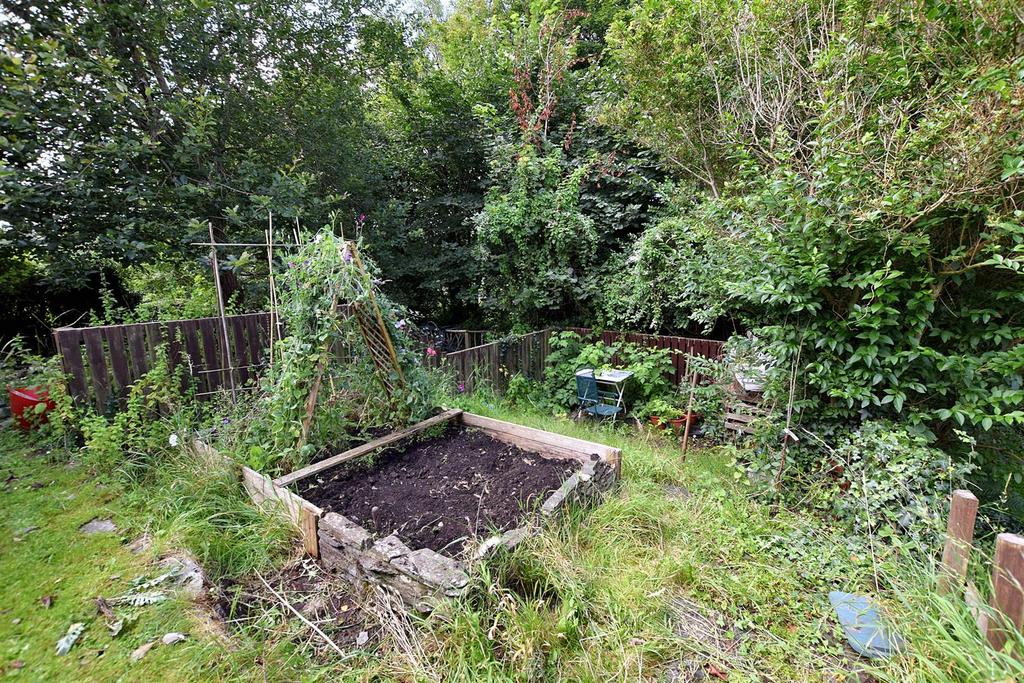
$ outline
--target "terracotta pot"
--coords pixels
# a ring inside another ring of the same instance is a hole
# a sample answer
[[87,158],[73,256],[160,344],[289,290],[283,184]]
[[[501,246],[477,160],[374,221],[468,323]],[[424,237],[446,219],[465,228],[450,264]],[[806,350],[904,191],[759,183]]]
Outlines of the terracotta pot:
[[[11,412],[20,428],[27,431],[49,421],[46,413],[56,407],[54,402],[48,397],[48,393],[40,387],[31,388],[27,387],[8,387],[8,390]],[[42,412],[37,413],[35,407],[40,404],[46,405]]]
[[653,415],[649,417],[649,420],[652,425],[663,429],[665,426],[661,422],[661,418]]
[[685,424],[689,421],[691,429],[702,419],[702,415],[698,413],[687,413],[685,416],[668,420],[674,430],[681,430],[685,429]]

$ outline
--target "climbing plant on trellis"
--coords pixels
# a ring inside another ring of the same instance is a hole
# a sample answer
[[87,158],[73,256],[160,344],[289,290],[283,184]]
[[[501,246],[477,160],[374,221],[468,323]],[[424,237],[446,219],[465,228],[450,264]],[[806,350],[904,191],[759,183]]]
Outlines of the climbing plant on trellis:
[[250,461],[260,469],[291,468],[304,464],[321,448],[343,444],[353,433],[371,427],[395,427],[423,417],[431,410],[431,387],[415,347],[404,332],[406,314],[379,291],[375,267],[361,258],[357,244],[323,230],[288,259],[277,281],[278,314],[285,325],[286,336],[274,342],[273,362],[263,380],[261,396],[255,410],[259,413],[248,436]]

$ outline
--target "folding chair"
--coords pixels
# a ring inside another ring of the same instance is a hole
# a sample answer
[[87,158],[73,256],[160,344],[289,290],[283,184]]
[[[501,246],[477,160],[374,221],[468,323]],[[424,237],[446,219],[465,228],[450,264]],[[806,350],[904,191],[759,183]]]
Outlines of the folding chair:
[[585,368],[580,370],[575,374],[577,391],[577,397],[579,404],[579,411],[577,417],[581,417],[584,412],[590,415],[600,417],[610,417],[614,418],[625,409],[620,405],[611,405],[604,402],[606,392],[599,391],[593,368]]

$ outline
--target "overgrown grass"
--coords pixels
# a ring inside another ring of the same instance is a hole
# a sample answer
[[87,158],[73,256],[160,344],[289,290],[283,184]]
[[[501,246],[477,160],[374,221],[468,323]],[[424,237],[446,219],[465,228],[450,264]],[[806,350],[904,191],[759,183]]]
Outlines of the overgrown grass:
[[[840,679],[869,664],[849,655],[826,596],[835,589],[874,595],[909,645],[906,655],[869,668],[883,681],[1020,681],[1020,664],[1009,655],[992,653],[973,623],[961,599],[936,597],[933,573],[921,555],[851,537],[812,516],[765,505],[754,498],[742,480],[733,480],[731,447],[692,451],[684,464],[674,440],[639,435],[631,425],[619,427],[512,409],[484,393],[456,398],[464,409],[580,438],[598,441],[623,449],[623,480],[617,492],[596,508],[572,515],[510,554],[491,561],[475,595],[426,623],[434,648],[427,650],[435,668],[497,672],[502,680],[652,680],[682,659],[705,669],[728,672],[730,681],[807,681]],[[716,625],[715,637],[708,637],[708,622]]]
[[[195,603],[182,596],[139,608],[115,607],[118,617],[127,617],[123,631],[114,637],[96,606],[96,597],[110,598],[125,592],[133,578],[161,574],[154,561],[163,554],[184,549],[196,555],[213,578],[235,576],[282,561],[293,548],[287,528],[249,505],[236,480],[224,471],[202,465],[183,454],[162,453],[149,476],[129,484],[74,463],[63,448],[47,452],[38,442],[11,430],[0,430],[0,483],[0,532],[5,540],[0,545],[0,674],[32,681],[84,680],[95,681],[182,681],[189,680],[250,681],[340,680],[364,674],[348,664],[312,661],[301,639],[291,638],[298,630],[279,610],[267,614],[261,629],[246,633],[230,632],[213,621],[209,601]],[[158,645],[136,663],[130,659],[133,650],[172,631],[189,634],[186,641],[170,646]],[[56,643],[73,623],[85,623],[85,631],[67,656],[55,655]],[[96,517],[113,519],[119,529],[114,534],[83,535],[78,527]],[[135,554],[125,545],[145,532],[154,540],[151,549]],[[45,595],[53,598],[49,609],[41,602]]]
[[[38,454],[33,443],[10,431],[0,434],[0,473],[18,476],[0,497],[6,534],[12,537],[31,525],[41,527],[0,551],[5,596],[0,629],[3,668],[21,660],[20,676],[33,680],[291,680],[610,681],[661,680],[665,672],[727,674],[729,681],[834,681],[867,664],[848,656],[826,596],[833,588],[877,596],[910,646],[906,655],[870,669],[880,681],[1007,681],[1021,678],[1021,663],[988,649],[959,598],[936,598],[927,561],[911,562],[906,552],[849,538],[815,517],[761,504],[732,470],[732,447],[693,450],[684,464],[675,441],[624,425],[614,426],[522,411],[483,393],[457,397],[461,406],[478,413],[622,448],[624,477],[618,488],[596,507],[572,512],[513,550],[489,558],[473,575],[472,591],[425,617],[394,617],[392,635],[377,654],[345,661],[312,658],[306,629],[281,609],[271,608],[245,631],[228,636],[212,627],[202,608],[179,599],[142,608],[126,632],[113,639],[95,612],[94,597],[119,593],[130,578],[153,573],[152,558],[180,547],[194,554],[214,580],[269,571],[297,548],[288,526],[252,508],[230,468],[178,448],[157,447],[140,459],[132,478],[98,476],[83,465],[66,468],[67,453]],[[190,633],[185,644],[155,649],[138,663],[129,662],[130,651],[172,629]],[[112,516],[122,531],[116,536],[81,536],[77,526],[96,516]],[[67,658],[52,654],[57,639],[75,622],[86,622],[86,634]],[[121,543],[146,532],[154,541],[149,554],[133,555]],[[184,436],[196,426],[181,422],[167,425]],[[50,610],[38,604],[43,595],[57,596]]]

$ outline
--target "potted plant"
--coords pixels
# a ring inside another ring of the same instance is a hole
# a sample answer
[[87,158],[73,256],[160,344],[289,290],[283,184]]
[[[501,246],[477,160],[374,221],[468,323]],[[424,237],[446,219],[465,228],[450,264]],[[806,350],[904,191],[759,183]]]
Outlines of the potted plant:
[[678,423],[683,422],[683,411],[667,400],[660,398],[655,398],[648,402],[645,407],[645,411],[648,415],[649,420],[653,426],[664,429],[670,425],[676,427]]
[[56,407],[47,390],[39,380],[39,366],[45,363],[42,359],[28,352],[21,337],[15,337],[6,343],[0,350],[0,379],[7,391],[11,415],[21,429],[27,430],[35,428],[48,421],[46,413]]

